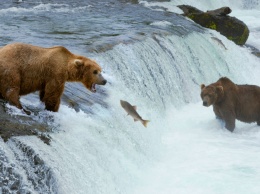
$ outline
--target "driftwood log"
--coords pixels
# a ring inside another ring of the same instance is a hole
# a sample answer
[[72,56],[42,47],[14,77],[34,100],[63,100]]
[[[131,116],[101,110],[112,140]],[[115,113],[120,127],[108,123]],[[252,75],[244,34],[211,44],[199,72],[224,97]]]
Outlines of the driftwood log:
[[219,16],[225,16],[231,13],[233,11],[228,7],[223,7],[215,10],[211,10],[207,11],[207,13],[212,15]]

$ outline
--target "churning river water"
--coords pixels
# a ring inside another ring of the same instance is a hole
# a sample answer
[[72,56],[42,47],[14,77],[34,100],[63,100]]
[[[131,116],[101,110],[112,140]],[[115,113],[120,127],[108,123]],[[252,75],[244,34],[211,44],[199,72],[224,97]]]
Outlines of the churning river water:
[[[79,83],[67,83],[59,113],[52,113],[44,110],[44,106],[39,100],[36,93],[21,98],[23,106],[35,107],[39,113],[31,116],[38,123],[44,122],[53,129],[46,134],[52,139],[48,145],[35,136],[13,136],[5,143],[0,137],[0,194],[18,193],[25,194],[93,194],[104,193],[191,194],[260,194],[260,128],[255,123],[249,124],[237,122],[235,132],[231,133],[225,129],[223,124],[216,120],[212,108],[204,108],[200,99],[200,84],[210,84],[225,75],[238,84],[251,84],[260,85],[260,59],[253,55],[249,45],[260,49],[260,0],[233,0],[225,1],[201,0],[194,2],[190,0],[154,1],[122,0],[73,0],[6,0],[0,2],[0,46],[15,42],[23,42],[45,47],[60,45],[64,46],[72,52],[95,59],[104,69],[104,76],[108,81],[106,86],[97,88],[97,93],[91,94]],[[204,11],[229,5],[233,11],[230,15],[235,16],[246,23],[250,30],[250,36],[246,46],[240,47],[214,31],[205,29],[180,15],[181,11],[176,6],[182,4],[188,4]],[[126,114],[120,105],[121,98],[137,106],[137,110],[144,119],[149,119],[148,127],[144,128],[140,122],[135,122]],[[16,120],[21,113],[6,103],[6,111]],[[224,44],[225,48],[212,38],[216,37]],[[73,102],[73,106],[69,106],[67,101]]]

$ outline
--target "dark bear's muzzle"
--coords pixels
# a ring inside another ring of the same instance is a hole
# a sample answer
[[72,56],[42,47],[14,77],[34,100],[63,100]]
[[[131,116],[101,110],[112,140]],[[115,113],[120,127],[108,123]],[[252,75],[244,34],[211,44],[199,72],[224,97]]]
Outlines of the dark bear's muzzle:
[[107,82],[108,81],[104,79],[101,84],[101,85],[105,85]]
[[203,106],[206,106],[207,108],[208,104],[206,101],[205,101],[203,101]]

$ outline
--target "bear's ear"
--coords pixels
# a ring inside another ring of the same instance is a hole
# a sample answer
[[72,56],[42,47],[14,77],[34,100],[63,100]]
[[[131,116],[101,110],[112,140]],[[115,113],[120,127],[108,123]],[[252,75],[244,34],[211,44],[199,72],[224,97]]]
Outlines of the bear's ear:
[[224,93],[224,91],[223,86],[218,86],[217,85],[216,90],[222,94]]
[[75,59],[74,62],[74,64],[78,67],[84,65],[84,62],[83,61],[79,59]]
[[201,90],[206,87],[205,86],[204,84],[201,84]]

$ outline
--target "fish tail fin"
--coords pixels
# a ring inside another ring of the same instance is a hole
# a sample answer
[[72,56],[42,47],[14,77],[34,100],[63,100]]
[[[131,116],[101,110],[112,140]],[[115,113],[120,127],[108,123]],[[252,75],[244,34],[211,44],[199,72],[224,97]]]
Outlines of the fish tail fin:
[[147,127],[148,122],[151,122],[148,120],[143,120],[142,123],[144,126],[145,127]]

